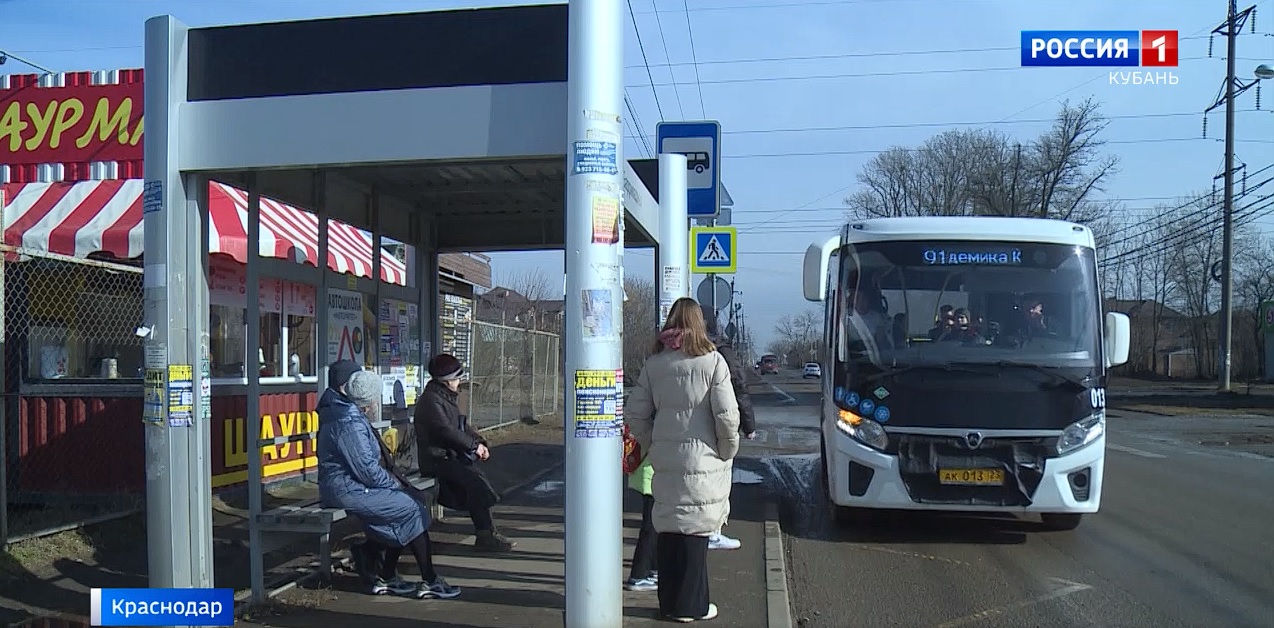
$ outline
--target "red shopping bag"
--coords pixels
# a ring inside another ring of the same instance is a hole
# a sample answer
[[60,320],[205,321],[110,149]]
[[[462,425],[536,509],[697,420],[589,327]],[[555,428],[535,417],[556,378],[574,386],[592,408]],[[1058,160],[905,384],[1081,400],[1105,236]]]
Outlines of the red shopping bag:
[[623,430],[623,472],[626,474],[631,474],[640,466],[643,460],[640,446],[634,437],[630,434],[628,426],[625,424]]

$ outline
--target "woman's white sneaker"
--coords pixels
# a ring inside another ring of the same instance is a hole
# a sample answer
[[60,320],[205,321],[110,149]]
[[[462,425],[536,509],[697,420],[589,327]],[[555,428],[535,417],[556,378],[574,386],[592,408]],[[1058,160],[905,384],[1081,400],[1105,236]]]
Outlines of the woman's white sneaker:
[[708,547],[712,550],[731,550],[738,549],[742,546],[740,541],[727,536],[723,534],[715,534],[709,537]]
[[704,621],[713,619],[718,616],[718,607],[713,603],[709,603],[707,612],[702,617],[673,617],[672,621],[680,623],[690,623],[696,621]]

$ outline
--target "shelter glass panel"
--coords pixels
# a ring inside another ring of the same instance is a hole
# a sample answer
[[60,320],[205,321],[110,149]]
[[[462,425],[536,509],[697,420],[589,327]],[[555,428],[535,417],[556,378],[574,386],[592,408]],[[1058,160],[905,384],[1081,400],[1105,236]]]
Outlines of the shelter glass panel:
[[[270,277],[260,277],[259,296],[260,318],[260,347],[255,360],[263,384],[291,382],[297,377],[311,378],[315,376],[315,290],[313,286]],[[246,378],[248,357],[246,353],[246,267],[225,256],[214,255],[210,261],[210,348],[213,378]]]

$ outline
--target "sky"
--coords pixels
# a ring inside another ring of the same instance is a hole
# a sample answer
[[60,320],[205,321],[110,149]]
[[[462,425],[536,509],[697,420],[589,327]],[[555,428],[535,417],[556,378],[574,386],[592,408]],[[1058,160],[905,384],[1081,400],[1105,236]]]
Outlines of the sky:
[[[1217,37],[1209,59],[1207,34],[1225,20],[1226,0],[631,0],[633,17],[625,22],[625,93],[637,113],[627,124],[626,158],[648,158],[657,121],[712,119],[723,125],[721,177],[735,202],[733,221],[739,232],[739,273],[734,277],[748,325],[764,347],[779,317],[812,306],[800,295],[800,257],[809,243],[831,236],[845,219],[841,200],[856,189],[856,176],[875,153],[893,146],[915,146],[946,129],[985,126],[1027,141],[1047,129],[1062,100],[1096,99],[1109,119],[1106,151],[1121,158],[1121,169],[1098,197],[1120,200],[1126,211],[1145,215],[1156,205],[1209,190],[1223,163],[1223,111],[1210,115],[1208,139],[1202,137],[1203,111],[1216,100],[1225,75],[1224,38]],[[59,72],[143,67],[143,21],[167,13],[192,26],[518,4],[473,0],[0,0],[0,48]],[[1177,29],[1181,37],[1177,85],[1111,85],[1103,68],[1020,68],[1020,30]],[[1238,98],[1236,161],[1254,170],[1274,162],[1274,101],[1257,110],[1254,90]],[[1249,79],[1258,63],[1274,63],[1274,1],[1249,0],[1238,7],[1257,6],[1256,33],[1238,38],[1238,76]],[[539,268],[555,285],[562,280],[561,252],[494,254],[495,282],[512,283],[526,268]],[[626,275],[651,278],[655,269],[651,250],[628,250],[624,258]],[[1240,230],[1274,227],[1268,217]],[[4,72],[24,72],[11,60]]]

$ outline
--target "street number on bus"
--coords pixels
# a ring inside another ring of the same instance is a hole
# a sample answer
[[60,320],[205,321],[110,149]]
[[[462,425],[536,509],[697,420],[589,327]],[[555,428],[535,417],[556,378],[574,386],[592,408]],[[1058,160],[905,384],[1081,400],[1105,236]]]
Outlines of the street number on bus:
[[1092,388],[1090,391],[1090,396],[1091,404],[1094,409],[1104,409],[1106,404],[1104,388]]

